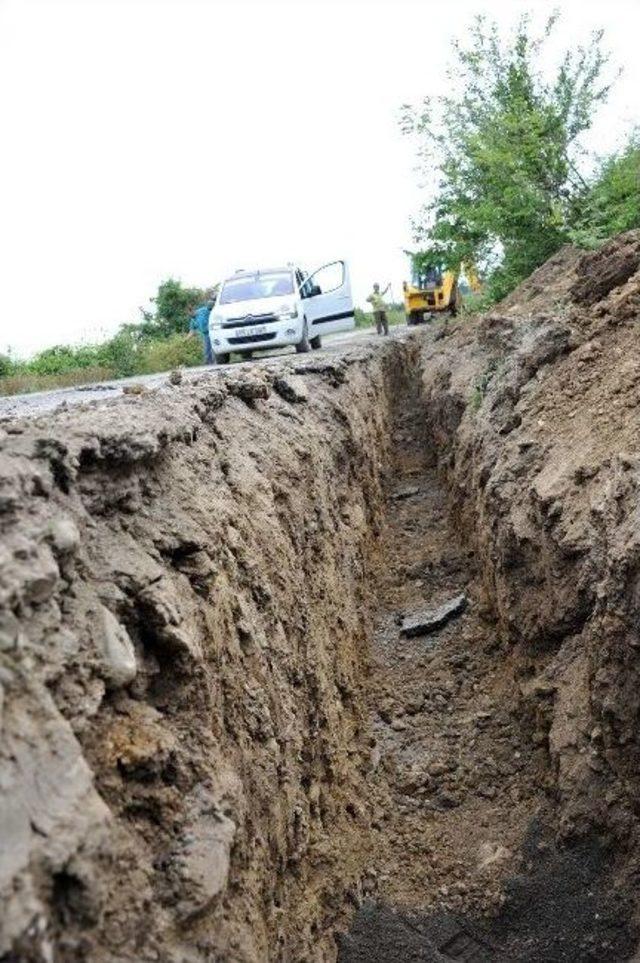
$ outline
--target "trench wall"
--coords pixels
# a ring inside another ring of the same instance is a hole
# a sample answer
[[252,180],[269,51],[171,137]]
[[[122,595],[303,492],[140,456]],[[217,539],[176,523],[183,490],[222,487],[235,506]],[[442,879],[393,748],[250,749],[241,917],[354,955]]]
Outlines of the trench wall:
[[570,304],[555,310],[494,314],[424,347],[422,361],[424,402],[430,435],[448,491],[451,515],[464,540],[474,549],[486,592],[486,612],[503,644],[496,656],[508,662],[520,688],[519,712],[546,772],[544,784],[550,808],[555,809],[560,840],[593,835],[609,845],[628,884],[638,868],[638,825],[637,818],[640,697],[638,559],[639,534],[637,504],[640,479],[637,440],[639,391],[638,334],[633,318],[610,315],[606,304],[589,316]]
[[409,348],[396,343],[334,361],[288,362],[101,405],[60,411],[50,418],[3,424],[0,435],[0,689],[2,700],[0,756],[0,960],[38,963],[81,961],[328,960],[335,956],[334,931],[348,912],[347,892],[360,876],[372,814],[366,786],[371,763],[363,698],[371,608],[370,568],[382,519],[391,394],[407,362]]

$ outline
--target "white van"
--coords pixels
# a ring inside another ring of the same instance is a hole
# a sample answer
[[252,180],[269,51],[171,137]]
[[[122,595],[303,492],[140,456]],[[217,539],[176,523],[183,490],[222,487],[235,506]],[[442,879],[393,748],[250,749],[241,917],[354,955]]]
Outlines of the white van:
[[230,353],[267,350],[293,344],[300,354],[321,346],[321,335],[354,328],[355,321],[348,269],[345,261],[336,261],[323,266],[310,275],[295,266],[237,272],[222,283],[209,319],[211,341],[216,363],[228,363]]

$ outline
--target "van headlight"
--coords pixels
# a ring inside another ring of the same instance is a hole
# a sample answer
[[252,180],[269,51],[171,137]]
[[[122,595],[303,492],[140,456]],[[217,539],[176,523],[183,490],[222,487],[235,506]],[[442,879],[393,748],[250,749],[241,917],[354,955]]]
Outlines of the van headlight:
[[278,319],[283,321],[288,320],[296,319],[298,314],[296,305],[285,305],[277,311],[277,315]]
[[221,315],[213,315],[213,313],[210,317],[210,328],[220,328],[225,318]]

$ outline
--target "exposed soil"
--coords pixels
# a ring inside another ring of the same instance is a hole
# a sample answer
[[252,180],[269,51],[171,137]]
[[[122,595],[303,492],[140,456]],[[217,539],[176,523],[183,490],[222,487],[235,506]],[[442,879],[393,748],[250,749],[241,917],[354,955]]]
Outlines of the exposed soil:
[[0,672],[4,700],[0,754],[1,913],[0,960],[48,963],[293,959],[325,959],[335,955],[335,931],[353,911],[345,895],[361,877],[371,815],[365,791],[369,762],[363,672],[370,629],[369,564],[382,516],[381,478],[388,450],[388,385],[392,356],[404,347],[392,343],[384,350],[361,349],[338,359],[287,359],[270,369],[203,377],[198,384],[113,402],[99,410],[61,411],[54,419],[7,422],[0,455]]
[[[418,380],[409,373],[402,392],[395,396],[393,468],[386,527],[377,581],[379,608],[375,635],[370,699],[377,783],[383,801],[377,852],[363,884],[363,906],[350,932],[342,939],[340,959],[344,963],[402,963],[406,961],[592,961],[629,959],[636,945],[628,927],[633,905],[614,885],[610,856],[594,836],[571,847],[556,847],[553,777],[545,744],[532,736],[531,719],[521,711],[521,687],[524,677],[521,653],[502,641],[477,574],[475,553],[461,543],[436,470],[436,456],[429,442]],[[464,613],[436,633],[413,639],[401,638],[402,618],[463,593],[469,601]]]
[[[380,768],[391,789],[380,846],[380,892],[388,902],[416,907],[436,900],[452,908],[471,905],[480,909],[495,905],[500,896],[500,882],[519,849],[530,820],[543,801],[537,799],[546,768],[536,764],[536,749],[521,731],[515,710],[518,692],[512,655],[498,637],[476,577],[474,551],[461,545],[449,520],[445,493],[436,474],[435,457],[427,438],[417,376],[403,394],[396,396],[394,470],[378,585],[381,606],[373,649],[373,676],[369,698]],[[400,619],[463,593],[469,599],[465,611],[434,634],[404,639],[400,633]]]
[[637,508],[640,489],[640,233],[632,232],[589,255],[565,248],[485,318],[447,322],[327,356],[288,359],[52,414],[49,418],[4,418],[0,431],[0,959],[4,963],[331,963],[470,960],[507,961],[621,961],[636,958],[640,864],[640,522]]

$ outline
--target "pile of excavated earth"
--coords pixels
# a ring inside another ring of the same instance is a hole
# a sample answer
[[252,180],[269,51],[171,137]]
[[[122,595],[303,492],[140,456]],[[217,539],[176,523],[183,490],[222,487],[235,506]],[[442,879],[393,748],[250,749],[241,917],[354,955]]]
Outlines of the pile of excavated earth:
[[356,342],[338,352],[286,357],[183,378],[139,394],[0,421],[0,963],[330,963],[400,963],[428,961],[618,961],[639,959],[640,761],[640,232],[631,232],[590,253],[563,249],[491,313]]

